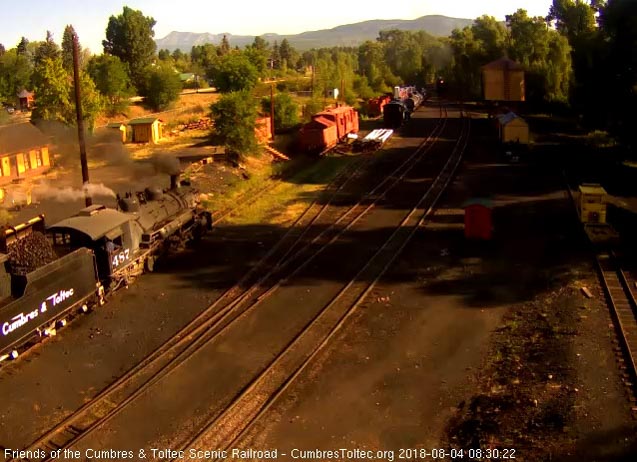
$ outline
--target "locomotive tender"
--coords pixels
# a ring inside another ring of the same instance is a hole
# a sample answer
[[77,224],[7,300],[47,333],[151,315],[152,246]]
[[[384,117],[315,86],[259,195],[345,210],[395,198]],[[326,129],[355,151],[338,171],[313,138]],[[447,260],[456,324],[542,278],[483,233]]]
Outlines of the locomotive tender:
[[424,100],[424,95],[418,92],[415,87],[412,86],[394,87],[394,99],[383,107],[383,122],[385,127],[394,129],[400,127],[405,121],[409,120],[411,114],[421,105]]
[[[0,234],[0,329],[0,360],[18,357],[17,348],[31,339],[54,334],[56,326],[64,325],[66,318],[78,311],[87,312],[91,306],[104,304],[106,295],[122,285],[127,285],[136,275],[153,271],[155,259],[172,250],[178,249],[190,240],[195,240],[212,227],[211,214],[200,208],[196,191],[189,187],[179,187],[177,176],[172,175],[170,189],[165,191],[150,189],[119,200],[120,210],[111,209],[101,205],[93,205],[45,230],[43,215],[19,226],[3,230]],[[16,247],[30,240],[35,242],[25,268],[14,255]],[[49,260],[42,259],[42,242],[36,238],[46,232],[54,252]],[[38,267],[33,267],[34,258]]]

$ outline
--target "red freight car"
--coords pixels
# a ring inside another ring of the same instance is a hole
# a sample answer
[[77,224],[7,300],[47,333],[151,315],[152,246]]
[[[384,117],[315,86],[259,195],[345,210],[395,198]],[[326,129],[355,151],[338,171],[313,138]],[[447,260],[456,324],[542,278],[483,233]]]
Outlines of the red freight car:
[[341,106],[323,111],[312,116],[312,121],[305,125],[301,130],[301,143],[302,149],[312,152],[322,152],[335,146],[339,141],[351,133],[357,133],[359,128],[358,117],[357,111],[348,106]]
[[382,96],[370,99],[368,102],[368,114],[373,117],[380,116],[383,112],[383,107],[391,101],[391,97],[387,95]]
[[323,117],[314,116],[312,121],[303,126],[300,132],[301,145],[303,150],[312,153],[319,153],[336,145],[339,139],[336,126],[333,121]]

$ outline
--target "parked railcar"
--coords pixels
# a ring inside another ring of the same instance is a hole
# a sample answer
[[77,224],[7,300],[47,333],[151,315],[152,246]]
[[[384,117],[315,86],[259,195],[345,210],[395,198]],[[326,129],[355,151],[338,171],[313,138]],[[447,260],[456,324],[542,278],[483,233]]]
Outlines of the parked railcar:
[[[199,207],[196,192],[191,188],[178,188],[177,177],[172,176],[170,189],[166,191],[152,190],[130,195],[120,200],[120,210],[94,205],[83,209],[76,215],[56,223],[46,230],[52,244],[47,249],[43,216],[17,227],[4,230],[0,235],[0,339],[0,359],[17,356],[17,347],[32,337],[41,337],[54,330],[57,324],[79,309],[86,312],[90,306],[104,303],[106,295],[145,271],[153,271],[155,259],[167,252],[179,248],[188,241],[199,237],[212,226],[211,214]],[[42,236],[29,247],[21,245],[36,236]],[[27,254],[16,256],[16,248]]]
[[321,153],[335,146],[341,140],[351,133],[357,133],[359,129],[358,112],[349,106],[341,106],[320,112],[312,116],[312,120],[301,129],[300,134],[300,139],[301,149],[307,152],[316,153]]
[[384,106],[383,111],[383,124],[385,128],[393,128],[391,129],[399,128],[403,124],[405,117],[406,109],[404,104],[400,101],[396,100],[392,100],[392,101]]

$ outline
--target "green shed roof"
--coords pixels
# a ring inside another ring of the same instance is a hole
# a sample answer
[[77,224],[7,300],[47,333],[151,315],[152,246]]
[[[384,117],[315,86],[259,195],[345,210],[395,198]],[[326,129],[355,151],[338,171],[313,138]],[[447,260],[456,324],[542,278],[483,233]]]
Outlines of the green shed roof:
[[159,118],[155,117],[148,117],[144,118],[140,118],[129,121],[129,125],[150,124],[154,123],[156,121],[161,121]]

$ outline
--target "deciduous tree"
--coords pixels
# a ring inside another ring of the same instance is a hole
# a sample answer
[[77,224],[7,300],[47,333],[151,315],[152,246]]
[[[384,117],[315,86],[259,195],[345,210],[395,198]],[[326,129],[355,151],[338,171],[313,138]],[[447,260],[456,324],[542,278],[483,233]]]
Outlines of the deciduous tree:
[[[275,129],[284,129],[292,127],[299,123],[299,107],[294,101],[288,93],[279,93],[274,96],[274,123]],[[269,114],[270,112],[270,97],[262,98],[261,108],[264,113]]]
[[153,39],[154,35],[153,27],[157,23],[153,18],[144,16],[142,12],[125,6],[121,15],[110,17],[106,31],[106,38],[103,42],[104,52],[117,57],[128,66],[129,75],[134,85],[139,91],[146,82],[145,69],[151,64],[155,54],[156,45]]
[[130,80],[126,71],[126,66],[115,56],[105,54],[92,57],[87,66],[87,71],[95,83],[96,87],[108,100],[111,105],[117,105],[125,98],[131,95]]
[[146,103],[155,110],[162,110],[168,107],[172,103],[178,99],[182,86],[178,75],[170,65],[162,64],[148,69],[147,83],[144,85],[145,91],[144,95]]
[[228,93],[222,96],[219,101],[211,106],[212,113],[214,121],[214,127],[215,134],[226,148],[227,152],[240,156],[248,155],[256,152],[257,146],[257,142],[255,134],[255,126],[257,115],[257,107],[254,99],[249,91],[240,91]]
[[234,52],[227,55],[223,56],[218,64],[213,70],[212,75],[215,87],[221,92],[233,92],[245,90],[251,90],[257,82],[258,78],[258,73],[257,68],[253,65],[245,54],[238,52]]

